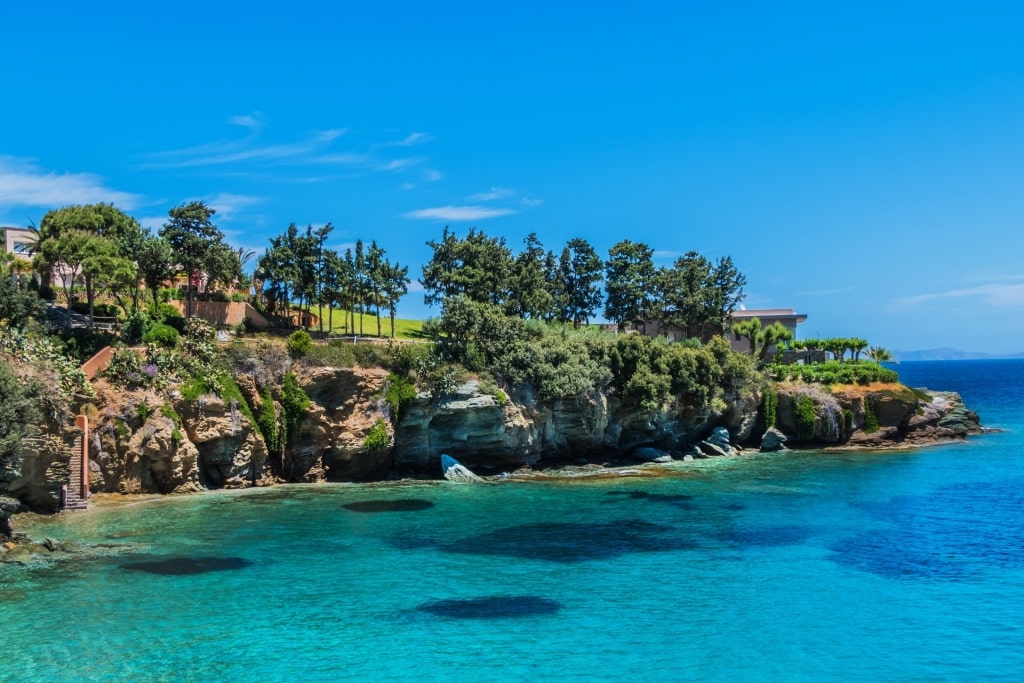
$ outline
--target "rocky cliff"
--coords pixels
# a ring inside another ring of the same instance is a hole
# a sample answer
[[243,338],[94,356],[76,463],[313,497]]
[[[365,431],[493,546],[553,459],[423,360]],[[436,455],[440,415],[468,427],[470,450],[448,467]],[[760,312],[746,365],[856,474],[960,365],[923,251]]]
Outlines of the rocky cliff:
[[876,384],[868,386],[845,386],[827,391],[819,386],[785,383],[776,386],[778,400],[774,426],[785,435],[789,444],[807,447],[895,448],[910,447],[963,439],[969,435],[982,433],[978,415],[965,407],[960,395],[950,392],[913,390],[899,384]]
[[[186,401],[177,391],[124,391],[96,382],[96,397],[84,408],[92,427],[89,449],[92,492],[173,493],[283,481],[363,481],[410,475],[441,476],[440,454],[447,453],[474,470],[485,473],[585,461],[660,460],[735,454],[741,446],[758,448],[769,424],[764,450],[774,450],[783,446],[880,448],[913,446],[958,439],[981,432],[977,415],[966,409],[958,395],[944,392],[916,392],[897,384],[827,390],[815,385],[779,384],[774,390],[774,418],[765,414],[760,395],[735,396],[700,407],[676,402],[657,410],[634,409],[599,391],[588,392],[571,399],[541,401],[528,386],[507,394],[499,390],[484,391],[478,381],[464,381],[453,395],[437,399],[423,392],[403,407],[397,429],[385,398],[389,375],[382,369],[318,368],[301,371],[297,380],[311,400],[292,435],[272,454],[247,414],[262,410],[262,399],[252,379],[238,378],[244,404],[212,394]],[[62,483],[68,480],[74,429],[61,429],[27,439],[15,457],[0,460],[0,494],[12,495],[36,510],[56,510]],[[387,438],[370,446],[371,431],[383,429]]]

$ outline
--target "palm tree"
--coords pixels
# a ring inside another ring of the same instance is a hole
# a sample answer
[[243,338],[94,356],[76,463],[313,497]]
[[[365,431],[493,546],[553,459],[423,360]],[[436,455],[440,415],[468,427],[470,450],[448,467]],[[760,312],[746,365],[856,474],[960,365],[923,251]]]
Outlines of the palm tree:
[[891,352],[881,347],[873,346],[867,349],[865,356],[870,360],[880,364],[886,362],[896,362]]

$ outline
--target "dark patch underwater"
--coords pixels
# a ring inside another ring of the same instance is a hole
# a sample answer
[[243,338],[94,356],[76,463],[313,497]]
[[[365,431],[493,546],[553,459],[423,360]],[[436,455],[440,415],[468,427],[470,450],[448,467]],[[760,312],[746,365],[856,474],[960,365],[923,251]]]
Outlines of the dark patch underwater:
[[237,557],[168,557],[155,560],[124,563],[120,565],[121,569],[160,575],[193,575],[217,571],[225,571],[241,569],[250,566],[253,562]]
[[464,599],[451,599],[428,602],[418,606],[417,610],[440,616],[462,619],[480,619],[530,616],[557,613],[562,605],[554,600],[536,596],[525,595],[523,596],[493,596]]
[[434,503],[426,500],[418,499],[397,499],[393,500],[374,500],[353,502],[342,505],[344,509],[355,512],[367,513],[413,511],[418,511],[428,509],[433,507]]

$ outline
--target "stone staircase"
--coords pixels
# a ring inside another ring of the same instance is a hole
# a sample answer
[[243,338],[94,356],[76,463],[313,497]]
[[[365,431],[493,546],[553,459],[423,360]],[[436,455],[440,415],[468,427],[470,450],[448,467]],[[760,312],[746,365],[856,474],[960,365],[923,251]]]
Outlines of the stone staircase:
[[71,475],[68,483],[65,510],[83,510],[87,508],[86,500],[82,496],[82,437],[80,436],[75,439],[70,460]]

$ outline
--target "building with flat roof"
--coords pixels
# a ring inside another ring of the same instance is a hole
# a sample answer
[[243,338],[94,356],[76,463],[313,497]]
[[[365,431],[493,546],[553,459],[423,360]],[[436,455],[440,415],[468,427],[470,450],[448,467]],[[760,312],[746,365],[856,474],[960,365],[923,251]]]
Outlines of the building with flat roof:
[[[776,308],[774,309],[746,309],[734,311],[731,318],[731,324],[742,322],[755,318],[759,319],[763,327],[768,327],[777,322],[781,324],[793,333],[796,339],[797,326],[806,321],[808,315],[795,312],[792,308]],[[644,327],[643,331],[650,337],[664,336],[671,341],[677,341],[686,337],[685,331],[680,328],[670,325],[665,325],[658,321],[649,321]],[[733,350],[750,353],[750,342],[745,338],[741,338],[730,331],[725,336],[730,340]]]
[[4,234],[4,253],[14,254],[17,257],[27,261],[32,261],[32,251],[34,247],[36,239],[35,233],[31,229],[18,227],[2,226],[0,229]]

